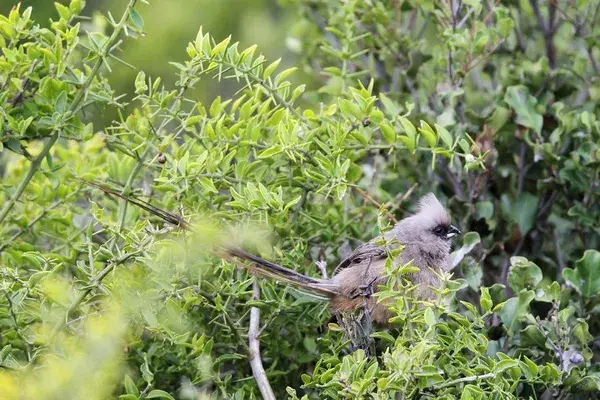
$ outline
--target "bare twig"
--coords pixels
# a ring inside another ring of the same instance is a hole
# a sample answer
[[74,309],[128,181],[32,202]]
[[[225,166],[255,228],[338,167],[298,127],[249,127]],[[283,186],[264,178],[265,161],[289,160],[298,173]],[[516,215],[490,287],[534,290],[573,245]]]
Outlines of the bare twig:
[[538,21],[538,25],[542,31],[546,47],[546,54],[548,58],[551,70],[556,68],[556,49],[554,43],[554,28],[556,12],[556,5],[551,2],[548,3],[548,22],[545,21],[539,7],[537,0],[528,0]]
[[459,179],[458,179],[454,173],[447,164],[438,159],[439,163],[442,167],[448,179],[452,186],[453,190],[455,194],[461,201],[465,201],[466,199],[465,191],[463,186]]
[[[265,372],[260,355],[259,327],[260,323],[260,309],[256,307],[252,307],[250,313],[250,321],[248,334],[249,350],[249,359],[252,372],[264,400],[274,400],[276,399]],[[253,285],[253,299],[257,301],[260,297],[260,288],[257,280],[254,280]]]
[[[382,205],[371,197],[370,195],[361,189],[357,186],[353,186],[354,189],[366,200],[378,208],[382,208]],[[398,221],[393,214],[389,212],[386,208],[383,208],[383,212],[385,213],[389,220],[395,223],[398,223]]]
[[384,208],[392,207],[391,212],[393,213],[401,209],[402,205],[410,196],[413,192],[419,185],[418,183],[414,183],[405,193],[400,193],[393,199],[384,204]]
[[566,266],[563,259],[561,245],[560,240],[560,236],[557,229],[553,229],[554,244],[557,262],[558,264],[557,279],[559,278],[558,277],[562,276],[562,272],[565,268]]

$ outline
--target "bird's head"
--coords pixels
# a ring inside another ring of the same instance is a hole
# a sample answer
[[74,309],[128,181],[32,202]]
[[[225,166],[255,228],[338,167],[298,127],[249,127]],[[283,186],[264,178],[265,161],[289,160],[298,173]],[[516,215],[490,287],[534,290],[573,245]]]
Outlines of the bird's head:
[[401,242],[409,243],[420,247],[422,251],[429,253],[433,256],[445,256],[449,254],[450,250],[450,240],[455,236],[461,233],[459,229],[451,224],[450,216],[446,210],[432,192],[420,199],[418,206],[418,212],[414,215],[403,220],[399,223],[395,230],[399,237]]

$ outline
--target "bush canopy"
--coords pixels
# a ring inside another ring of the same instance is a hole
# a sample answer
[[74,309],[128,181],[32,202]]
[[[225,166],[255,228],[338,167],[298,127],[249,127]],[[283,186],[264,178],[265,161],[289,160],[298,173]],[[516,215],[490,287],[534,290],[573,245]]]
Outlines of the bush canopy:
[[[185,60],[170,60],[173,85],[139,70],[129,93],[117,93],[110,85],[114,66],[127,63],[118,49],[144,35],[144,22],[138,10],[147,2],[130,0],[120,14],[108,14],[102,22],[82,16],[85,0],[72,0],[67,4],[55,3],[56,15],[42,25],[31,19],[32,9],[17,5],[0,20],[0,285],[0,399],[251,399],[260,398],[317,399],[549,399],[594,398],[600,390],[600,232],[599,228],[600,106],[600,1],[344,0],[281,2],[296,17],[285,42],[300,56],[297,67],[287,69],[264,57],[257,46],[242,48],[233,37],[217,40],[202,28],[190,39]],[[317,261],[327,262],[329,274],[348,250],[378,235],[414,211],[418,196],[435,191],[464,233],[452,253],[454,269],[435,299],[415,306],[405,276],[411,268],[389,265],[389,283],[376,296],[391,299],[392,328],[373,328],[377,356],[351,347],[324,302],[275,281],[259,278],[209,252],[216,243],[239,243],[276,263],[318,277]],[[191,232],[175,228],[142,209],[84,183],[91,180],[181,216],[196,228]],[[213,78],[228,88],[208,102],[199,101],[193,87]],[[258,356],[264,370],[253,368]],[[119,115],[107,124],[104,115]],[[292,73],[301,69],[305,82]]]

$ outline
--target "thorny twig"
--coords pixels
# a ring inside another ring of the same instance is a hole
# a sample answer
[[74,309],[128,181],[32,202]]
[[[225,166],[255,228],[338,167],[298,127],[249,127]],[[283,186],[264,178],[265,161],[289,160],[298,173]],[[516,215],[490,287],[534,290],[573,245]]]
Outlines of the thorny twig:
[[[381,209],[382,205],[371,197],[370,195],[361,189],[357,186],[352,186],[363,198],[375,206],[379,209]],[[385,213],[389,220],[395,223],[398,223],[398,221],[393,214],[388,211],[387,209],[383,208],[383,212]]]
[[[260,334],[259,330],[260,320],[260,309],[256,307],[252,307],[250,313],[250,320],[248,334],[249,359],[252,372],[264,400],[274,400],[276,399],[267,377],[266,372],[263,366],[260,354],[260,343],[259,338]],[[260,288],[257,280],[255,279],[253,283],[253,300],[258,300],[260,297]]]

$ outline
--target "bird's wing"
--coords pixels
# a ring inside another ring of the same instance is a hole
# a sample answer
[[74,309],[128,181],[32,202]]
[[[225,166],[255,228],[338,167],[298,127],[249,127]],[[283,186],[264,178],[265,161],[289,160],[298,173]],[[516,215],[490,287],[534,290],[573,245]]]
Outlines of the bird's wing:
[[354,250],[351,255],[342,261],[335,269],[333,273],[334,276],[344,269],[371,259],[371,262],[387,258],[387,253],[385,248],[377,245],[372,242],[368,242],[361,245]]

